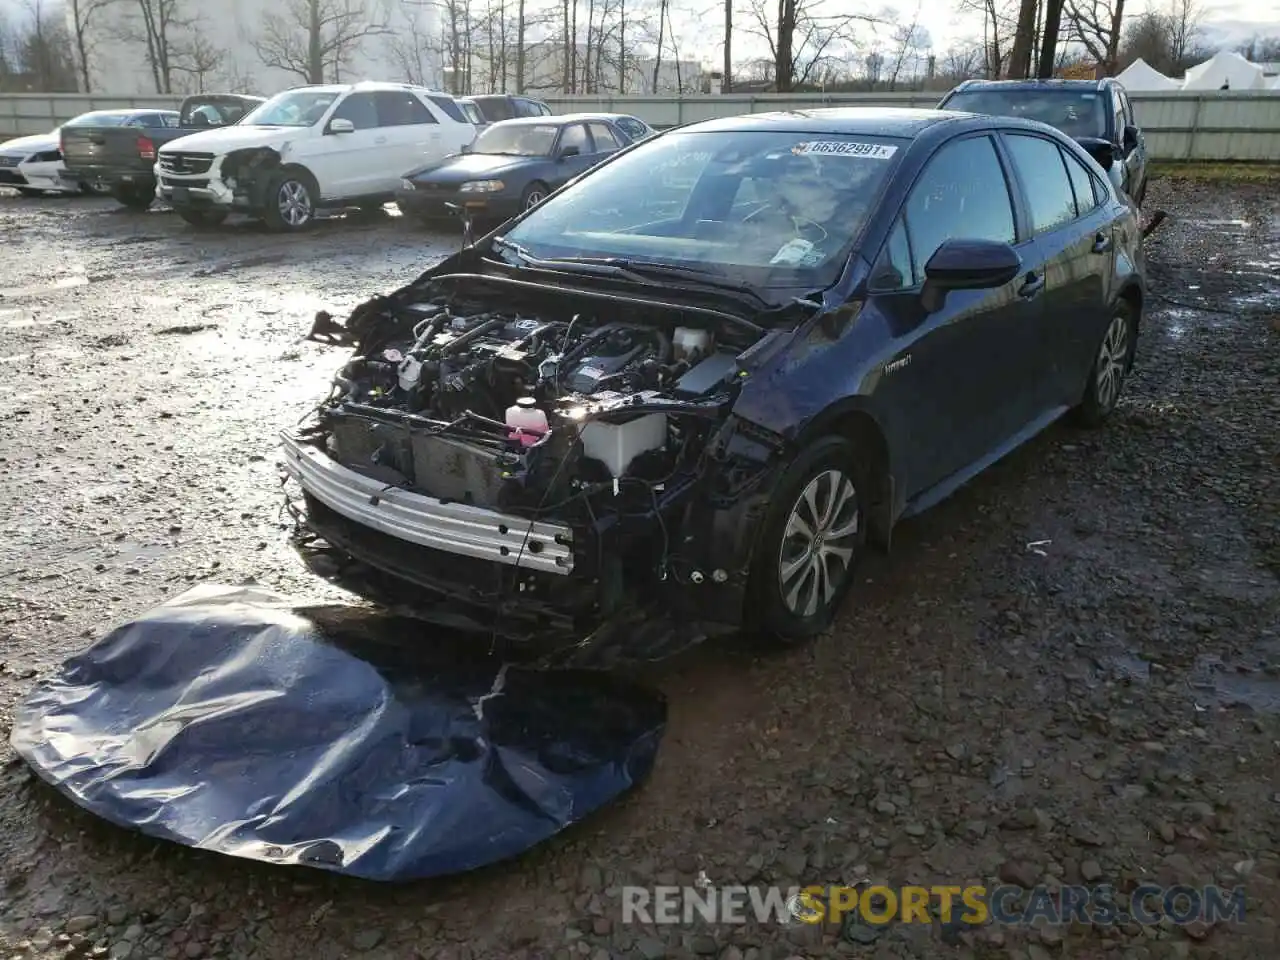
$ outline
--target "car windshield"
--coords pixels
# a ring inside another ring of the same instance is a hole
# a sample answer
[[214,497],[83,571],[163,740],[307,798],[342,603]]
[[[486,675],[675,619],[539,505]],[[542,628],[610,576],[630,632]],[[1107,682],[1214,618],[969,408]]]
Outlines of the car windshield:
[[339,95],[335,92],[309,91],[293,91],[276,95],[260,105],[240,121],[241,125],[309,127],[319,122]]
[[768,131],[686,131],[653,138],[597,168],[549,198],[505,234],[507,239],[535,258],[615,258],[682,265],[756,287],[821,286],[835,281],[907,142],[902,139],[842,134]]
[[472,153],[529,156],[548,156],[555,142],[559,127],[552,125],[519,123],[508,125],[499,124],[491,127],[479,134],[472,147]]
[[976,89],[957,93],[946,101],[944,109],[990,115],[1015,117],[1043,122],[1058,129],[1072,137],[1106,137],[1106,120],[1103,97],[1096,92],[1066,89],[1060,90],[1012,89],[1004,90]]

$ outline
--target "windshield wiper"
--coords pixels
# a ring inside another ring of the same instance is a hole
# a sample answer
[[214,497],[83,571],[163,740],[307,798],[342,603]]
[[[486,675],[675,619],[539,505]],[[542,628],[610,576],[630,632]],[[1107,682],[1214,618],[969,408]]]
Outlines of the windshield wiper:
[[495,245],[511,251],[525,264],[538,268],[593,275],[615,277],[648,285],[655,279],[677,279],[689,281],[696,285],[746,296],[763,305],[770,306],[770,302],[746,284],[718,278],[716,273],[695,268],[681,267],[656,262],[612,257],[601,258],[579,257],[542,259],[535,257],[518,244],[500,236],[492,240]]

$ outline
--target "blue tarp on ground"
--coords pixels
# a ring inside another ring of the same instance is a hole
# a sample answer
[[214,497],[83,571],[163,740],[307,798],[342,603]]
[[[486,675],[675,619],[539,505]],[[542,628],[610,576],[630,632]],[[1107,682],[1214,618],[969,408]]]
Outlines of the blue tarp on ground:
[[39,776],[86,809],[114,823],[184,844],[253,859],[312,866],[369,879],[408,880],[471,870],[521,853],[612,801],[649,774],[665,724],[666,704],[660,693],[600,671],[534,670],[488,656],[486,638],[453,636],[420,621],[341,606],[300,608],[274,595],[242,588],[206,586],[124,624],[37,685],[17,710],[11,741]]

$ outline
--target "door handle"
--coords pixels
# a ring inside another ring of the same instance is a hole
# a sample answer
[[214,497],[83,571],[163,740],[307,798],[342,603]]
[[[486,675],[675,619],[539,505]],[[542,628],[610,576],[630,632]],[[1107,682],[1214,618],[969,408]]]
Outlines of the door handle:
[[1032,299],[1042,291],[1045,285],[1045,278],[1043,273],[1037,273],[1033,272],[1027,274],[1024,282],[1019,291],[1019,296],[1028,299]]
[[1098,232],[1095,236],[1093,244],[1091,249],[1093,253],[1104,253],[1110,251],[1112,246],[1112,240],[1109,234],[1102,232]]

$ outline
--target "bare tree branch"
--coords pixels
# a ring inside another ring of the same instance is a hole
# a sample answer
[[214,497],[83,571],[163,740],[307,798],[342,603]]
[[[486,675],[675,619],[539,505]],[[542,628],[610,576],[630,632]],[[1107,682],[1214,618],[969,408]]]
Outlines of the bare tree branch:
[[[265,66],[284,70],[299,77],[305,82],[315,84],[338,79],[365,38],[387,35],[391,30],[385,21],[371,15],[362,0],[288,0],[263,16],[261,32],[253,42],[254,49]],[[142,0],[142,2],[162,2],[162,0]]]

